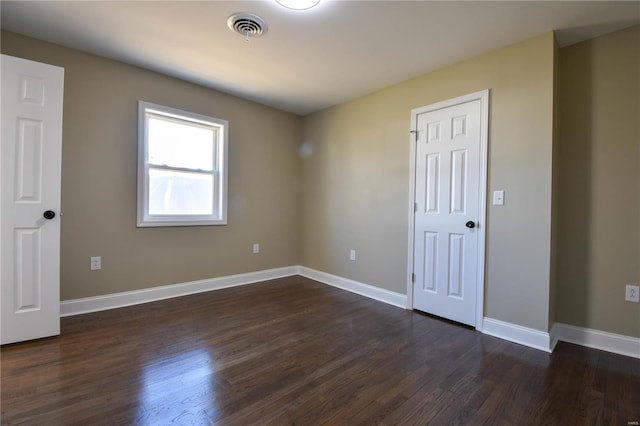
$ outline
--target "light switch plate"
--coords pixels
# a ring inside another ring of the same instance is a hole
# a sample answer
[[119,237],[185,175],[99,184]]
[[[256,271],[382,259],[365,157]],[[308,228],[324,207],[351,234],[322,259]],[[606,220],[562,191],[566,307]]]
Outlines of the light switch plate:
[[493,205],[504,205],[504,191],[502,190],[497,190],[493,191]]

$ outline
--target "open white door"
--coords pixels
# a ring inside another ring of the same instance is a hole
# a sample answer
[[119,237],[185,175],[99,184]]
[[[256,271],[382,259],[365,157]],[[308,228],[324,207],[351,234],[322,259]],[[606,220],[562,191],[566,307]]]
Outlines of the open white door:
[[1,103],[0,200],[0,288],[1,308],[0,343],[5,344],[60,334],[60,211],[63,86],[64,70],[58,67],[18,58],[2,55],[0,60],[1,76]]
[[483,280],[486,177],[486,142],[488,91],[413,110],[412,119],[416,135],[413,151],[414,210],[411,254],[413,258],[412,307],[433,314],[472,326],[479,325],[482,314],[482,304],[477,301],[482,300]]

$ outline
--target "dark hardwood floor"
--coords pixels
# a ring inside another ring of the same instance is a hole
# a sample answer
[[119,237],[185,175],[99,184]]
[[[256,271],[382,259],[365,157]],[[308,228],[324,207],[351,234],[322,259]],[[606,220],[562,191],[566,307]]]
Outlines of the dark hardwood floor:
[[640,420],[640,360],[560,342],[552,355],[478,333],[471,329],[416,312],[406,311],[297,276],[258,284],[62,319],[62,336],[6,346],[1,351],[1,425],[206,425],[213,424],[256,425],[268,424],[329,425],[469,424],[474,425],[627,425]]

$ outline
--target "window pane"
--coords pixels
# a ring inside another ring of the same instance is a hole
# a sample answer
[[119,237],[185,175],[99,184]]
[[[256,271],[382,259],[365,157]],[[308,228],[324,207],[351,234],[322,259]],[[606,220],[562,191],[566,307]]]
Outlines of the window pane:
[[213,215],[213,194],[214,176],[209,174],[202,174],[172,171],[149,169],[149,215]]
[[209,171],[213,170],[214,160],[213,154],[217,135],[217,128],[207,128],[197,124],[191,125],[187,122],[181,122],[148,115],[148,145],[149,163],[155,165],[205,170]]

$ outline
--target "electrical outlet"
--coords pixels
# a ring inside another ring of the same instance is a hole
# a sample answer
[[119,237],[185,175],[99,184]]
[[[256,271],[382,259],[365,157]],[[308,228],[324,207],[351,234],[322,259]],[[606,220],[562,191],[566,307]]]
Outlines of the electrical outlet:
[[625,292],[625,301],[640,303],[640,286],[634,285],[626,285]]
[[253,246],[253,254],[257,254],[260,253],[260,247],[259,243],[254,243]]
[[90,260],[90,270],[100,270],[101,268],[101,257],[99,256],[95,257],[91,257]]
[[352,249],[350,251],[350,259],[351,261],[355,261],[356,259],[356,250]]

